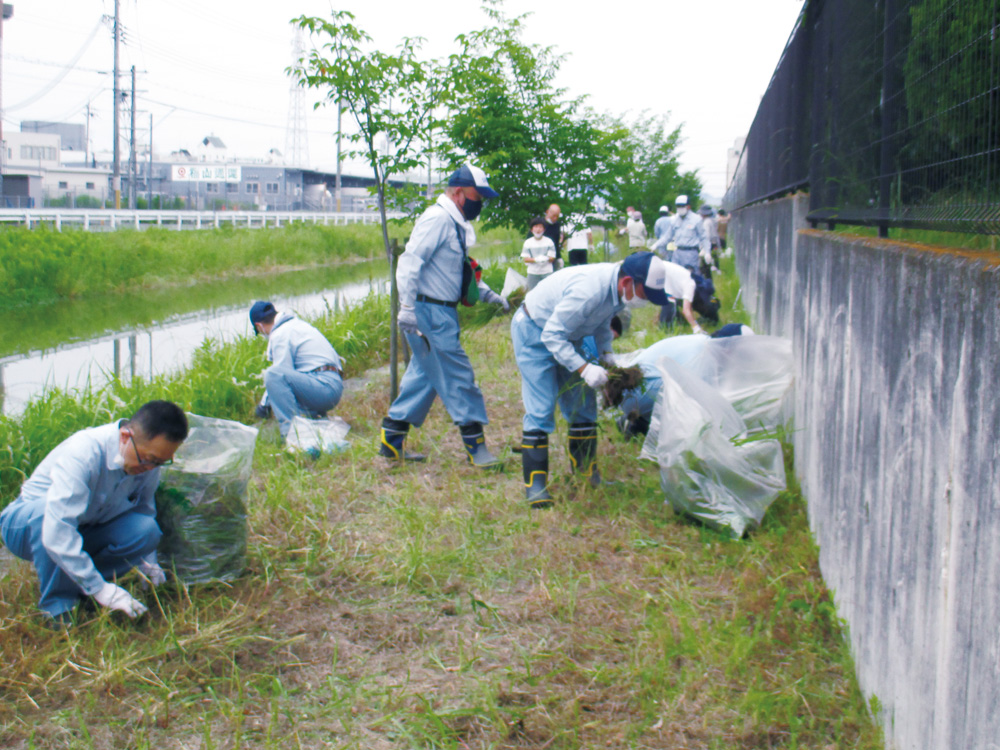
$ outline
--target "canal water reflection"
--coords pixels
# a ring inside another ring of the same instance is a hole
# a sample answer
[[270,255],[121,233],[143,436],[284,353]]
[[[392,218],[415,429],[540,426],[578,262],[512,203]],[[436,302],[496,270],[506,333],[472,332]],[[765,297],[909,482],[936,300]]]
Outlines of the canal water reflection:
[[208,338],[224,341],[252,333],[247,310],[255,299],[270,299],[279,310],[292,310],[307,318],[354,303],[372,293],[388,293],[388,282],[384,262],[280,273],[269,276],[116,296],[113,300],[74,302],[13,312],[0,340],[0,411],[9,415],[19,413],[28,401],[50,386],[71,389],[105,384],[111,377],[154,376],[178,371],[190,364],[193,353]]

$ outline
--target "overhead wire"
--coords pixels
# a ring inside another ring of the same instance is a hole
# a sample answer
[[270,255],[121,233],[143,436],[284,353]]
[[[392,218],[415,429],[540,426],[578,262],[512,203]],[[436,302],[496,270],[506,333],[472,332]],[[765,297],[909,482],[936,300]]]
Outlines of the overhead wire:
[[4,111],[14,111],[30,105],[42,98],[55,88],[71,71],[75,69],[75,65],[84,54],[96,35],[103,23],[103,17],[97,23],[81,47],[70,61],[62,67],[62,69],[52,80],[49,85],[44,87],[29,98],[17,104],[5,107]]

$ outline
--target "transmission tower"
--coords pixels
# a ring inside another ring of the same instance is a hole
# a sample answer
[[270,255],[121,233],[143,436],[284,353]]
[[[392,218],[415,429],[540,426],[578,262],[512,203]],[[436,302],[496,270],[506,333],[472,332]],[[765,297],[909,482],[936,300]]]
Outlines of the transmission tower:
[[[290,86],[288,116],[286,130],[285,153],[286,163],[292,166],[307,167],[309,163],[308,152],[308,137],[306,127],[306,113],[305,90],[294,83]],[[293,66],[298,64],[304,52],[303,34],[301,29],[296,29],[292,45],[293,53]]]

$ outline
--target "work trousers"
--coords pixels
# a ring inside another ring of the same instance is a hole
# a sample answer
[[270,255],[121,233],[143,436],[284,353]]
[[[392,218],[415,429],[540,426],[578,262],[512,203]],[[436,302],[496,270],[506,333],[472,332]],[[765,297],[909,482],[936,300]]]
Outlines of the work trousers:
[[[597,419],[596,394],[583,380],[579,374],[559,364],[541,340],[542,329],[527,315],[522,307],[515,313],[511,325],[511,332],[516,360],[522,376],[522,399],[525,411],[523,422],[523,432],[540,431],[550,435],[555,429],[555,408],[557,403],[565,419],[570,423],[595,423]],[[577,345],[577,351],[582,354],[581,347]]]
[[472,366],[460,342],[458,316],[454,308],[427,302],[416,301],[415,310],[419,329],[426,339],[416,334],[406,333],[411,352],[410,362],[401,381],[399,394],[390,407],[388,414],[389,418],[405,422],[418,427],[422,425],[435,398],[439,396],[454,423],[460,425],[475,423],[488,424],[483,395],[476,383]]
[[[53,618],[72,610],[84,594],[77,583],[52,560],[42,542],[42,526],[46,501],[23,502],[19,498],[0,514],[0,532],[4,543],[13,554],[33,564],[39,579],[40,591],[39,607]],[[161,531],[154,517],[134,512],[127,512],[105,523],[80,526],[78,530],[83,540],[83,551],[90,556],[101,575],[109,582],[135,567],[143,557],[155,551],[161,537]]]
[[269,403],[278,422],[282,437],[286,437],[289,431],[292,419],[296,416],[319,417],[337,405],[343,392],[343,382],[340,374],[335,371],[301,372],[291,369],[279,369],[272,367],[264,372],[264,382]]

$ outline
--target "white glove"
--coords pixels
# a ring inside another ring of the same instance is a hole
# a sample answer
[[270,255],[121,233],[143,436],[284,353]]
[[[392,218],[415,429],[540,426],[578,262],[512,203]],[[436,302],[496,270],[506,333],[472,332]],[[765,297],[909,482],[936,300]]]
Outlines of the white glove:
[[587,363],[581,375],[588,386],[594,389],[600,388],[607,383],[609,378],[606,369],[598,365]]
[[137,567],[140,572],[149,579],[150,583],[154,586],[160,585],[166,582],[166,577],[165,572],[157,562],[154,554],[151,558],[147,558],[142,560]]
[[133,619],[145,613],[147,609],[143,604],[134,598],[126,591],[113,583],[105,582],[101,589],[92,596],[102,606],[123,612],[129,617]]
[[507,298],[501,296],[500,301],[504,312],[506,313],[510,311],[510,304]]
[[705,334],[705,332],[701,327],[700,325],[696,324],[692,327],[692,333],[697,334]]
[[406,333],[419,334],[418,325],[414,307],[401,306],[397,319],[399,329]]
[[721,272],[719,268],[713,265],[712,264],[711,269],[712,274],[721,274]]

